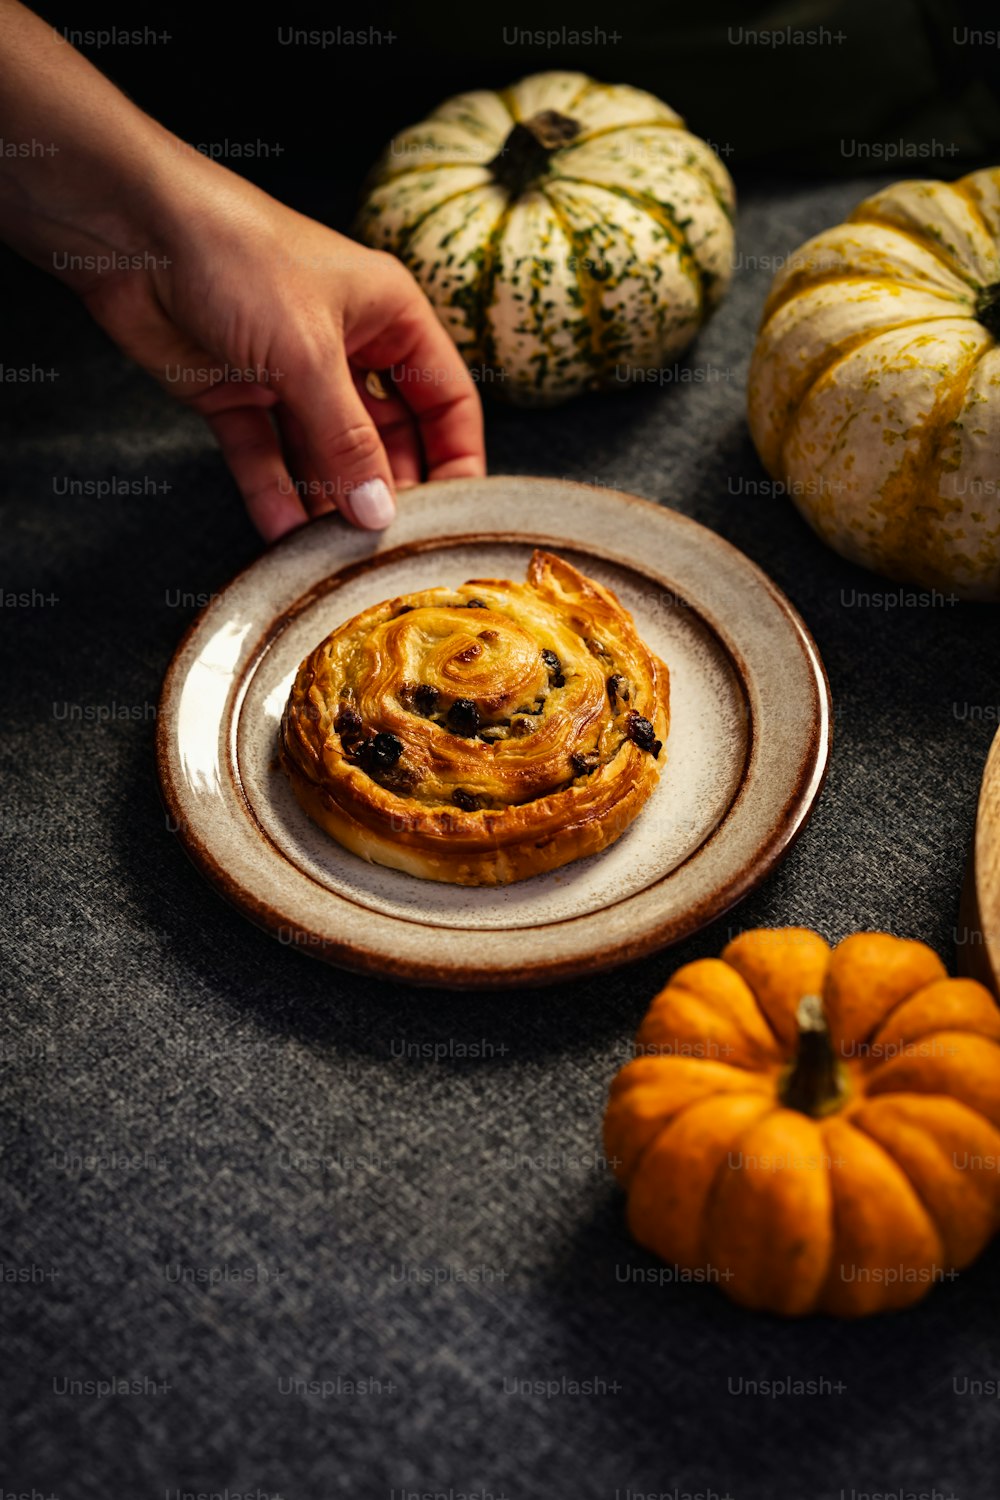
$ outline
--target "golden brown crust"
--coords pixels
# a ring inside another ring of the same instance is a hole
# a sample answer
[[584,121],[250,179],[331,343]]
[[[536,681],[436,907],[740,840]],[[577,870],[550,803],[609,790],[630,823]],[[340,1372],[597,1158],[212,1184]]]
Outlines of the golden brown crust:
[[645,647],[615,595],[551,553],[535,551],[525,584],[479,578],[454,589],[437,588],[387,601],[360,613],[333,632],[301,663],[279,730],[281,763],[305,812],[336,839],[361,857],[426,878],[464,885],[503,884],[553,869],[607,847],[630,825],[656,785],[669,724],[669,679],[666,667]]

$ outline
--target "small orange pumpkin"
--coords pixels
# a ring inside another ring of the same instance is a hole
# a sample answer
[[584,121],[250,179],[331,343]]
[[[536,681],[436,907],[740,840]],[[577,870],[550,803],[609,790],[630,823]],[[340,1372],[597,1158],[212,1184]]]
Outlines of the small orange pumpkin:
[[925,945],[879,933],[855,933],[833,949],[812,930],[792,928],[746,932],[730,943],[719,957],[682,966],[654,1001],[637,1035],[639,1054],[613,1080],[605,1122],[605,1148],[628,1192],[628,1225],[638,1242],[679,1268],[705,1272],[743,1306],[793,1316],[816,1312],[855,1316],[911,1305],[939,1281],[970,1263],[1000,1226],[1000,1013],[986,989],[975,981],[949,978],[939,958]]

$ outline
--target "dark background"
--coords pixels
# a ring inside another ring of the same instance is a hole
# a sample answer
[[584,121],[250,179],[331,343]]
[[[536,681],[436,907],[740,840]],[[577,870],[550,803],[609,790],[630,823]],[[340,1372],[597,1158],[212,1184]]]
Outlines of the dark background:
[[[887,586],[823,549],[786,500],[768,494],[745,428],[745,375],[770,263],[842,216],[872,187],[924,168],[844,157],[841,139],[943,141],[957,149],[929,171],[947,177],[997,160],[996,52],[952,45],[954,26],[992,23],[957,8],[872,4],[744,14],[709,5],[540,20],[426,5],[353,18],[306,6],[255,21],[236,10],[46,11],[57,26],[164,25],[170,44],[97,49],[98,64],[188,140],[277,142],[281,155],[227,162],[339,228],[347,225],[364,172],[390,134],[452,91],[564,65],[653,88],[729,153],[740,199],[739,266],[730,294],[689,357],[713,379],[590,399],[547,413],[488,409],[492,470],[562,475],[614,485],[679,508],[742,546],[787,591],[813,630],[830,674],[837,726],[829,782],[804,838],[761,892],[676,951],[550,990],[495,996],[418,991],[330,970],[273,942],[224,905],[191,868],[166,827],[151,762],[159,682],[194,607],[176,598],[213,592],[261,550],[206,430],[116,352],[67,291],[7,254],[1,259],[2,361],[56,372],[5,390],[1,589],[43,600],[2,609],[2,862],[4,1222],[0,1234],[6,1411],[0,1490],[79,1500],[218,1491],[306,1500],[422,1492],[626,1498],[676,1489],[743,1500],[923,1491],[976,1500],[995,1495],[998,1405],[963,1382],[997,1377],[998,1248],[910,1313],[850,1326],[817,1318],[793,1325],[735,1310],[715,1288],[637,1281],[662,1269],[627,1238],[620,1195],[596,1155],[605,1090],[651,997],[677,963],[717,951],[735,929],[803,921],[834,940],[861,926],[923,938],[952,965],[967,945],[956,909],[981,768],[997,721],[996,610],[963,606],[881,607],[870,597]],[[843,45],[781,51],[727,44],[728,25],[843,25]],[[276,26],[382,26],[399,40],[370,50],[275,47]],[[503,26],[617,27],[619,43],[565,50],[505,46]],[[66,479],[150,481],[156,492],[94,500],[65,492]],[[510,1381],[597,1380],[595,1396],[510,1393]],[[126,705],[135,716],[102,724],[59,717],[64,705]],[[745,1380],[819,1381],[815,1395],[746,1395]],[[140,1394],[73,1394],[66,1381],[140,1380]],[[289,1381],[342,1381],[338,1394],[288,1393]]]
[[[258,182],[284,192],[301,176],[337,205],[350,200],[382,147],[399,128],[422,120],[440,100],[467,89],[502,87],[532,72],[566,68],[649,89],[681,113],[694,131],[715,143],[732,169],[850,175],[884,169],[879,157],[862,155],[869,145],[947,143],[956,153],[906,161],[898,175],[954,175],[994,159],[1000,141],[1000,47],[969,44],[966,31],[1000,29],[997,7],[963,0],[829,0],[773,5],[618,3],[590,8],[459,6],[445,0],[427,0],[419,5],[340,6],[301,4],[263,8],[153,5],[46,6],[43,14],[60,32],[116,26],[169,34],[169,42],[80,48],[136,101],[192,144],[261,142],[282,148],[280,155],[223,159]],[[744,32],[790,27],[822,29],[835,39],[811,46],[752,46],[739,40]],[[378,34],[368,45],[289,44],[282,36],[338,28]],[[590,42],[525,42],[523,35],[552,29],[595,33]]]

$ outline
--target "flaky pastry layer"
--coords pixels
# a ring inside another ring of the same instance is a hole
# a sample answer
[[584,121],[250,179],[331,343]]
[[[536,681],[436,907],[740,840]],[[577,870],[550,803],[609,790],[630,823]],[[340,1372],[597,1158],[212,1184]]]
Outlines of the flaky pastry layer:
[[657,784],[669,725],[669,673],[644,644],[615,594],[551,553],[535,551],[524,584],[494,579],[475,579],[455,589],[436,588],[379,603],[341,625],[314,649],[299,668],[281,721],[279,756],[302,808],[334,838],[362,858],[425,878],[463,885],[503,884],[548,871],[608,847],[631,824]]

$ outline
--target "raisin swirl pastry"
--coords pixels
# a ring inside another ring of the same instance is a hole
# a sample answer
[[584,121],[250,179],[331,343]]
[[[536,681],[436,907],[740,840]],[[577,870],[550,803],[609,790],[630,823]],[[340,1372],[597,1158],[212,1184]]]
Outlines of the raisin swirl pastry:
[[520,880],[598,852],[618,838],[635,818],[657,783],[669,721],[668,669],[642,644],[630,616],[612,593],[551,553],[535,551],[524,583],[479,579],[453,589],[438,587],[375,605],[339,627],[315,648],[299,668],[282,718],[279,759],[305,812],[344,846],[366,859],[422,877],[462,885],[494,885]]

